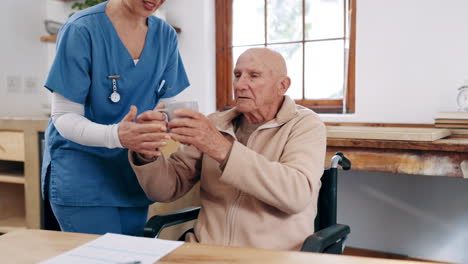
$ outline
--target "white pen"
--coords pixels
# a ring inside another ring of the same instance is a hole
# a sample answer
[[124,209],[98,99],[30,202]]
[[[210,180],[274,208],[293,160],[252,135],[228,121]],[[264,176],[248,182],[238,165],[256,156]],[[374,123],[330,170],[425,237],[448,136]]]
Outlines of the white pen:
[[164,81],[163,79],[158,89],[158,94],[160,92],[163,87],[165,83],[165,79]]

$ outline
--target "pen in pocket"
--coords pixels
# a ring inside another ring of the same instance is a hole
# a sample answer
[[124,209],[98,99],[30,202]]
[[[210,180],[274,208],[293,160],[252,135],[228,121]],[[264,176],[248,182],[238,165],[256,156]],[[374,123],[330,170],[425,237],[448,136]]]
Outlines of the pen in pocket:
[[163,79],[158,89],[158,94],[159,94],[165,83],[165,79],[164,81]]

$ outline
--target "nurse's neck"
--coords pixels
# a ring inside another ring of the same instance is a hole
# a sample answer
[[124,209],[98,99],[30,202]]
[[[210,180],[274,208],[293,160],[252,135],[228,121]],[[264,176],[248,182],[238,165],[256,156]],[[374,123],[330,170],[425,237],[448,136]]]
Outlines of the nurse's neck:
[[122,25],[123,24],[131,28],[139,27],[144,26],[142,27],[147,27],[147,17],[142,16],[131,9],[133,8],[121,0],[112,0],[107,3],[105,12],[109,18],[110,18],[114,25],[118,24]]

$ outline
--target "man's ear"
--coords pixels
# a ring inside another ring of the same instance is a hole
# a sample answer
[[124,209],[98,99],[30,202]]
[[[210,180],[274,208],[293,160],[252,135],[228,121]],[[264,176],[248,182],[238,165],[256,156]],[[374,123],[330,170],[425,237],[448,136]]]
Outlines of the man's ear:
[[279,91],[281,95],[284,95],[287,91],[289,88],[291,84],[291,80],[288,76],[284,77],[282,81],[280,82]]

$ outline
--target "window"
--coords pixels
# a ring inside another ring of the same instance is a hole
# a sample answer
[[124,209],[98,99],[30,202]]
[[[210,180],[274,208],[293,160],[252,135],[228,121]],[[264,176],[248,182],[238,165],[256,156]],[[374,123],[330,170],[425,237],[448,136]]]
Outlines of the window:
[[355,12],[356,0],[216,0],[216,43],[217,53],[216,57],[217,79],[217,108],[221,110],[230,107],[234,104],[232,86],[232,74],[233,64],[241,53],[250,47],[267,47],[278,51],[285,57],[292,82],[287,94],[301,104],[321,113],[347,113],[354,112]]

